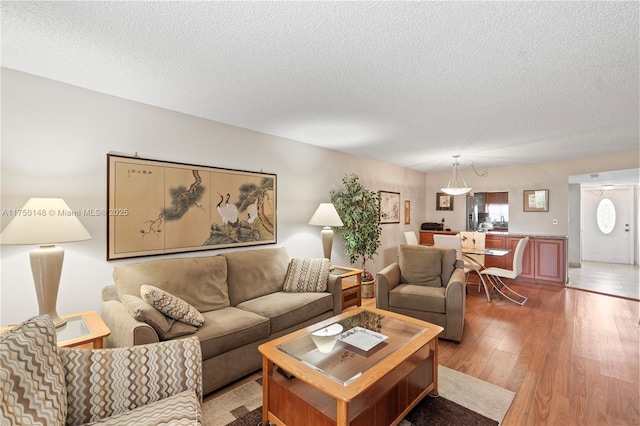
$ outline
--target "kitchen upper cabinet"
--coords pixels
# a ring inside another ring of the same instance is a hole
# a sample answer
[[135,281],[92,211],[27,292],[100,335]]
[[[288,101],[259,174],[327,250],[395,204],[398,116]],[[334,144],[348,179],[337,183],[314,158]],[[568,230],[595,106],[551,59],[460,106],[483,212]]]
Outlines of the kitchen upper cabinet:
[[484,197],[485,205],[494,204],[508,204],[508,192],[486,192],[485,194],[484,192]]

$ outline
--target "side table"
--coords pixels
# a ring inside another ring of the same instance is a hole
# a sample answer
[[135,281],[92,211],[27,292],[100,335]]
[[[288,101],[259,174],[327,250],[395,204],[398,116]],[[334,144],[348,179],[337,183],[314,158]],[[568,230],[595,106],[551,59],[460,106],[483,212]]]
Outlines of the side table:
[[[361,269],[332,265],[330,271],[331,274],[337,275],[342,278],[342,310],[352,306],[361,306],[361,291],[362,273],[365,272]],[[348,277],[355,277],[355,280],[344,280]]]
[[[97,313],[93,311],[77,313],[61,316],[67,320],[65,325],[56,329],[57,343],[58,347],[66,347],[89,346],[95,349],[103,348],[103,339],[110,334],[110,330]],[[11,329],[12,325],[0,329],[1,332]]]

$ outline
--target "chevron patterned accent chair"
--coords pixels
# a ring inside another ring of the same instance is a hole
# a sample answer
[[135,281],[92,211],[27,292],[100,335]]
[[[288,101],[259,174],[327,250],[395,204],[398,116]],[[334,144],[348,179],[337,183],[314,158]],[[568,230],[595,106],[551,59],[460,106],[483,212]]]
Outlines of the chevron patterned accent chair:
[[192,337],[133,347],[110,349],[57,348],[55,328],[50,316],[38,316],[30,319],[0,335],[0,417],[2,425],[81,425],[85,424],[108,425],[202,425],[202,364],[200,343],[196,337]]

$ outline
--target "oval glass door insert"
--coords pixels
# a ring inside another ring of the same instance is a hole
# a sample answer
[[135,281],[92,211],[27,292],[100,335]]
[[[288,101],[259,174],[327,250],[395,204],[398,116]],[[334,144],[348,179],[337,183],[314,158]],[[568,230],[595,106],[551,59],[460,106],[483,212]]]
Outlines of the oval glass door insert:
[[597,208],[596,215],[597,224],[599,228],[604,234],[608,234],[612,232],[614,228],[616,220],[616,214],[615,207],[612,201],[608,198],[603,198],[599,203]]

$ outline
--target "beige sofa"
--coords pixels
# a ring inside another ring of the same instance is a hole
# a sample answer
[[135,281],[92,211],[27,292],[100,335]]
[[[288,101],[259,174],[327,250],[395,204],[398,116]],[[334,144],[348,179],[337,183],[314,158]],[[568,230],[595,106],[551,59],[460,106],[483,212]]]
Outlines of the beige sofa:
[[440,325],[446,330],[439,337],[460,342],[463,336],[466,294],[466,283],[462,260],[457,259],[456,250],[432,246],[400,245],[398,262],[392,263],[377,274],[376,287],[376,308],[388,310]]
[[32,318],[0,335],[0,381],[2,388],[0,395],[0,424],[4,425],[134,425],[138,426],[175,425],[202,425],[201,351],[198,340],[194,337],[142,346],[113,349],[58,348],[56,344],[56,331],[49,315]]
[[[223,253],[215,256],[157,260],[113,267],[115,284],[103,290],[102,317],[112,332],[105,342],[105,347],[124,347],[174,339],[194,335],[201,341],[202,354],[203,394],[208,393],[261,368],[262,360],[257,348],[262,343],[340,313],[342,309],[341,298],[341,278],[329,274],[325,291],[307,292],[284,292],[283,287],[291,260],[284,248],[276,247]],[[146,284],[159,288],[187,302],[201,312],[206,321],[198,328],[165,317],[140,299],[140,287]]]

